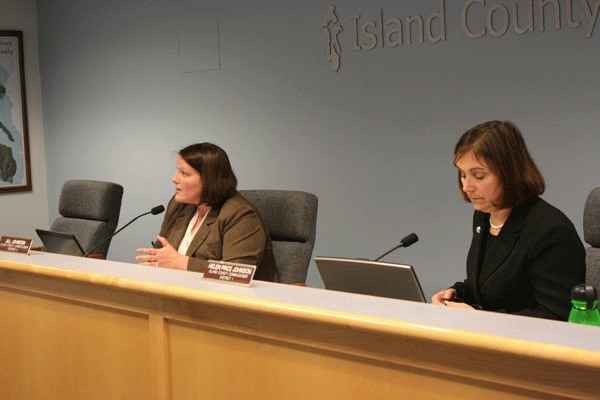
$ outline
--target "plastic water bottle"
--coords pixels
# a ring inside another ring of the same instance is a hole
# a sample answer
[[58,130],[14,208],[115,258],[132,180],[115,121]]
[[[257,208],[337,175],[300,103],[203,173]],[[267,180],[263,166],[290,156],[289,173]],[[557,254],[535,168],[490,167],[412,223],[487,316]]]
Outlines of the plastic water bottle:
[[597,289],[589,285],[581,284],[573,288],[571,294],[572,301],[571,299],[572,306],[569,317],[569,322],[596,326],[600,326],[600,314],[598,308],[598,293]]

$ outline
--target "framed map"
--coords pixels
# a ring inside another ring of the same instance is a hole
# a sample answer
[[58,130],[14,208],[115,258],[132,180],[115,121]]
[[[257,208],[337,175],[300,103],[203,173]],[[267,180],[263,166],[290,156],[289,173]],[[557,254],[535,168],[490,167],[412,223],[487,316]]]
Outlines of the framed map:
[[0,192],[32,191],[27,119],[23,48],[23,31],[4,31],[0,30]]

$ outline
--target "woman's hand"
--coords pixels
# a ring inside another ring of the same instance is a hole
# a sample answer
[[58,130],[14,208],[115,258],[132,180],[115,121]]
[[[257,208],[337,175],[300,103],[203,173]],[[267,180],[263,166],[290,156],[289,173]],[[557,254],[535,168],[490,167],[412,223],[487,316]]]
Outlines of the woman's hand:
[[474,309],[473,307],[459,300],[456,295],[457,295],[456,290],[451,288],[452,289],[447,289],[439,292],[432,296],[432,304],[437,305],[446,306],[455,308],[470,309]]
[[447,289],[439,292],[432,296],[432,304],[445,306],[447,302],[452,301],[455,297],[456,299],[456,294],[457,294],[455,289],[451,288],[452,289]]
[[138,248],[136,252],[146,254],[136,256],[136,260],[143,261],[140,265],[151,266],[183,270],[187,270],[188,256],[179,254],[175,248],[164,237],[158,236],[157,239],[162,244],[162,248],[158,249],[154,248]]

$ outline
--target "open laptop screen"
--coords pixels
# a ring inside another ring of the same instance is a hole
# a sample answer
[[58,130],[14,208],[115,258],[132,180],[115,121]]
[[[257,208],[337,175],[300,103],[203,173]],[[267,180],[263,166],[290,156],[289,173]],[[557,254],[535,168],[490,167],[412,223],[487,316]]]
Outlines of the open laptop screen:
[[316,257],[315,261],[326,289],[391,298],[421,302],[427,302],[415,272],[413,266],[356,259],[325,257]]
[[85,252],[76,238],[73,234],[37,229],[35,230],[43,244],[44,251],[53,253],[77,256],[83,256]]

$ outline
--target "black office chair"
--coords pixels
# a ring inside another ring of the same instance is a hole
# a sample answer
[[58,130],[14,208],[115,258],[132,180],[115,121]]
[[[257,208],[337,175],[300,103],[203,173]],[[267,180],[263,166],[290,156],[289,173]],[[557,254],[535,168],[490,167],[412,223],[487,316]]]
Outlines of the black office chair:
[[[59,200],[59,212],[61,216],[52,223],[50,230],[74,234],[85,251],[87,251],[97,245],[108,236],[115,232],[119,218],[123,193],[123,187],[117,183],[87,180],[69,180],[63,184]],[[98,253],[101,257],[106,258],[110,244],[110,239],[93,253]]]
[[305,283],[315,241],[318,204],[318,198],[313,194],[300,191],[274,190],[239,190],[241,195],[254,204],[266,225],[273,244],[273,251],[279,276],[279,283],[296,284],[301,285]]
[[586,248],[586,284],[594,286],[600,291],[600,186],[591,191],[585,204],[583,221],[584,239],[591,247]]

